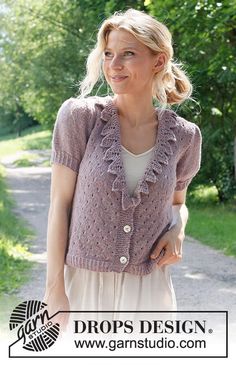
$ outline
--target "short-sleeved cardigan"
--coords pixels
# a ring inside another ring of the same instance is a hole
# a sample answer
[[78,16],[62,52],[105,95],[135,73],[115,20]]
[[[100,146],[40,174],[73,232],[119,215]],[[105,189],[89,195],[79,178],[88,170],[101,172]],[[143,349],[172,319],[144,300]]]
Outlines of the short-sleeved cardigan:
[[127,272],[138,275],[144,275],[150,273],[154,268],[156,264],[155,260],[150,259],[150,252],[157,243],[159,239],[169,228],[172,221],[172,202],[174,191],[184,190],[200,168],[201,148],[201,133],[197,125],[184,119],[171,110],[166,110],[162,113],[156,109],[159,122],[152,156],[143,176],[139,181],[133,195],[129,196],[121,153],[121,136],[118,112],[111,96],[105,97],[90,97],[82,99],[71,98],[65,101],[59,109],[53,133],[51,162],[64,165],[78,173],[72,207],[68,238],[68,247],[66,255],[66,265],[104,272],[112,271],[117,272]]

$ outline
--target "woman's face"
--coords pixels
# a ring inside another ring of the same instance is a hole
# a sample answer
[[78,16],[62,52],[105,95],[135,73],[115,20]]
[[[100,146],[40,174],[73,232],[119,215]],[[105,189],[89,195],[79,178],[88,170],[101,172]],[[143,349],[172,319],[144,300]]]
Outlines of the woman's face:
[[106,80],[115,94],[146,94],[150,95],[152,92],[152,83],[154,74],[163,67],[165,59],[163,54],[153,55],[148,47],[139,42],[132,34],[124,30],[112,30],[109,34],[107,44],[103,56],[103,72]]

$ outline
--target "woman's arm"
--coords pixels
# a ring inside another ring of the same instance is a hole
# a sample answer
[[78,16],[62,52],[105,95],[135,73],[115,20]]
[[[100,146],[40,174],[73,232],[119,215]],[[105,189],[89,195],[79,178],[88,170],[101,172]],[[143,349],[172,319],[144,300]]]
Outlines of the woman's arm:
[[186,198],[187,188],[181,191],[175,191],[173,199],[173,205],[172,207],[175,224],[164,234],[151,254],[151,259],[157,259],[159,256],[158,266],[160,267],[167,264],[172,264],[178,261],[182,258],[182,244],[184,240],[185,236],[185,228],[187,223],[188,217],[188,210],[185,204]]
[[[65,293],[64,276],[64,263],[67,246],[69,223],[71,208],[77,176],[75,172],[63,165],[53,164],[52,166],[51,183],[50,204],[48,218],[47,243],[47,272],[46,287],[44,299],[45,303],[48,304],[48,308],[50,316],[59,310],[69,310],[69,304]],[[64,326],[67,321],[65,317],[61,317],[59,321]]]

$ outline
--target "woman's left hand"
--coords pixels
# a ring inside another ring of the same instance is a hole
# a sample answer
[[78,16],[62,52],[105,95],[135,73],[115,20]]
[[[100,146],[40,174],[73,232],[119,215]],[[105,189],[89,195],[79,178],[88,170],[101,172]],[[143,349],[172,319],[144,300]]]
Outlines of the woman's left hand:
[[182,258],[182,246],[185,236],[182,227],[178,227],[178,225],[175,225],[168,231],[164,234],[158,242],[158,243],[152,252],[150,256],[150,258],[155,260],[159,258],[157,265],[160,267],[164,265],[173,264],[181,260]]

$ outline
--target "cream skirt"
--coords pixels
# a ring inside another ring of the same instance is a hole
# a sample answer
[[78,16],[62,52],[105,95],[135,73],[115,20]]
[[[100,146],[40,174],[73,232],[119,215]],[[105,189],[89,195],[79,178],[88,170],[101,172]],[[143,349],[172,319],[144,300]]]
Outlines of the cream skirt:
[[[176,297],[167,265],[161,268],[156,267],[150,274],[141,276],[132,274],[125,272],[120,273],[112,272],[97,272],[79,268],[75,268],[65,265],[65,283],[66,291],[69,301],[71,311],[176,311]],[[121,314],[113,313],[109,318],[121,318]]]

